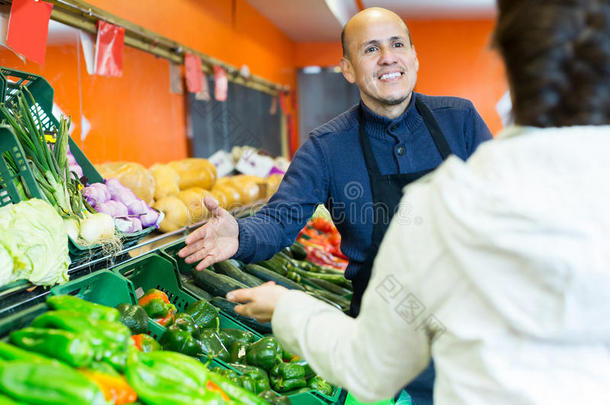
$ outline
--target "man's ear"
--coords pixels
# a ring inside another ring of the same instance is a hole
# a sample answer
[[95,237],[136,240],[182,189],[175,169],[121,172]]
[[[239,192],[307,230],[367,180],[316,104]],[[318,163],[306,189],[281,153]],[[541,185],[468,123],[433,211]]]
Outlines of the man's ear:
[[340,61],[340,66],[342,73],[346,80],[350,83],[355,83],[355,74],[351,63],[346,57],[342,57]]
[[415,67],[416,73],[419,69],[419,59],[418,61],[417,55],[414,49],[415,59]]

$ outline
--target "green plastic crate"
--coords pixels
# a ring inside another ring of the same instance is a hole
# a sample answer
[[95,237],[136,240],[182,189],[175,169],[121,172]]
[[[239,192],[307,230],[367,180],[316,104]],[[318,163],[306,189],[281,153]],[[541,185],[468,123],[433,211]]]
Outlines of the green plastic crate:
[[[167,293],[170,300],[177,307],[181,305],[179,310],[183,310],[188,304],[182,306],[182,302],[199,299],[193,294],[185,291],[177,294],[172,294],[175,288],[180,288],[181,284],[179,276],[175,270],[171,276],[168,270],[160,272],[159,269],[163,267],[169,269],[171,263],[179,268],[182,261],[181,272],[188,273],[196,266],[184,262],[184,260],[177,256],[177,252],[184,247],[184,239],[166,247],[160,249],[161,255],[152,254],[150,259],[145,260],[137,266],[143,272],[156,275],[148,277],[155,278],[154,282],[149,281],[143,291],[152,288],[156,288]],[[297,394],[289,395],[290,400],[293,405],[324,404],[330,403],[335,404],[339,399],[341,392],[340,388],[336,387],[332,395],[328,396],[315,391],[304,392]],[[232,319],[233,324],[239,324],[238,328],[248,330],[260,337],[263,335]],[[221,328],[233,328],[236,326],[224,326],[222,318],[233,319],[228,315],[221,311],[221,320],[220,324]],[[138,287],[138,282],[132,279],[134,286]],[[156,277],[162,277],[170,282],[165,282]],[[122,270],[117,267],[117,271],[122,272],[127,270]],[[125,265],[127,268],[132,266]],[[139,278],[143,276],[135,276]],[[151,258],[155,256],[156,259]]]
[[24,310],[10,315],[4,318],[0,319],[0,338],[2,338],[12,331],[28,326],[34,318],[43,313],[48,309],[45,303],[40,303]]
[[[14,103],[21,86],[27,87],[34,97],[35,104],[31,106],[32,111],[37,112],[40,116],[43,129],[47,131],[53,131],[60,125],[52,113],[54,91],[52,87],[43,77],[29,73],[0,66],[0,98],[8,105]],[[82,169],[84,175],[90,183],[97,183],[105,181],[76,143],[69,136],[69,147],[75,159]],[[98,245],[90,246],[83,246],[69,238],[69,250],[73,262],[78,264],[104,255],[102,248]],[[144,237],[153,231],[153,226],[132,234],[121,234],[123,244],[125,248],[135,245]],[[42,194],[38,188],[38,193],[35,197],[41,198]],[[4,149],[0,146],[0,152]],[[12,199],[17,202],[21,200]],[[30,177],[33,178],[30,171]]]
[[[141,296],[148,290],[154,288],[162,291],[166,293],[171,303],[175,305],[178,312],[183,312],[188,305],[200,299],[183,290],[173,262],[170,260],[155,253],[150,253],[127,263],[115,267],[113,271],[128,279],[133,284],[137,296]],[[232,328],[246,330],[250,331],[259,337],[263,336],[252,331],[248,328],[220,311],[219,310],[220,329]],[[225,368],[230,368],[224,361],[214,359]],[[162,326],[157,324],[159,333],[166,329]]]

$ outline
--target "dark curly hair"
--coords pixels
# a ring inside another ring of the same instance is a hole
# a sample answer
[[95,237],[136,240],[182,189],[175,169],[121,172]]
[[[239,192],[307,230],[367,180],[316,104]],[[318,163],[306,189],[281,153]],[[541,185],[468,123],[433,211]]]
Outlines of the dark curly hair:
[[493,41],[503,57],[513,100],[513,112],[516,124],[540,127],[553,127],[577,125],[599,125],[610,124],[610,0],[498,0],[499,15]]

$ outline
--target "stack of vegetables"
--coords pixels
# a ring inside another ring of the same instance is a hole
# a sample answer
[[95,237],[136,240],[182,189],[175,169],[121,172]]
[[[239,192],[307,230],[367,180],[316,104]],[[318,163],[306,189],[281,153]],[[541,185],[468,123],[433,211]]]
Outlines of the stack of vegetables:
[[269,198],[278,188],[282,178],[278,173],[265,178],[242,175],[218,178],[215,166],[205,158],[188,158],[163,164],[156,164],[148,169],[139,164],[131,162],[112,162],[96,165],[97,169],[105,179],[118,179],[123,184],[132,189],[137,197],[165,214],[165,218],[161,222],[159,228],[162,232],[169,232],[206,220],[210,215],[203,202],[206,196],[214,197],[222,207],[230,210]]
[[[83,195],[81,182],[82,170],[76,163],[68,147],[70,122],[62,116],[54,133],[46,133],[42,125],[43,119],[38,108],[34,108],[36,102],[27,88],[23,86],[11,105],[0,104],[0,113],[13,130],[24,151],[30,169],[42,195],[38,195],[23,184],[18,185],[23,200],[34,197],[42,198],[50,203],[63,219],[66,231],[75,244],[86,248],[100,245],[120,246],[120,236],[115,230],[115,224],[112,217],[93,208]],[[17,173],[16,163],[10,157],[4,156],[13,172]],[[126,231],[135,231],[136,224],[123,227]],[[152,213],[147,211],[147,218],[152,217]]]
[[88,203],[97,211],[110,215],[114,220],[116,228],[121,232],[129,234],[137,232],[149,227],[158,227],[163,218],[145,202],[136,196],[132,190],[126,187],[117,179],[109,179],[102,183],[93,183],[83,189],[83,194],[87,199]]
[[122,321],[131,328],[132,333],[142,333],[149,317],[167,328],[160,339],[160,345],[143,335],[135,335],[136,344],[146,350],[157,350],[161,347],[165,350],[173,351],[199,358],[221,360],[232,369],[217,371],[231,380],[234,384],[254,393],[274,399],[272,394],[264,393],[271,389],[278,393],[292,392],[299,389],[315,390],[327,395],[332,393],[333,387],[315,375],[306,363],[283,351],[278,342],[272,337],[261,337],[247,330],[230,328],[220,329],[218,310],[205,299],[193,302],[181,313],[177,313],[174,305],[170,303],[166,293],[152,288],[140,298],[137,305],[121,304]]
[[152,405],[184,404],[207,405],[231,404],[264,405],[266,401],[232,383],[226,378],[209,370],[199,361],[183,354],[168,351],[148,350],[139,351],[133,343],[129,328],[120,322],[121,315],[117,309],[90,303],[71,296],[53,296],[48,299],[47,303],[51,310],[40,315],[33,320],[31,326],[12,332],[9,337],[11,344],[0,342],[0,404],[64,404],[89,405],[142,403]]

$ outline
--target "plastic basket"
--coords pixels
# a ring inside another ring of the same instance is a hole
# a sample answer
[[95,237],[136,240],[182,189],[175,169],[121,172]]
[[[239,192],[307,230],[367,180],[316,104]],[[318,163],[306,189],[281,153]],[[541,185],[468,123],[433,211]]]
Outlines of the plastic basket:
[[[180,240],[166,247],[160,249],[161,255],[154,265],[152,261],[148,263],[152,265],[148,269],[148,273],[158,273],[159,266],[168,266],[172,262],[181,273],[189,274],[196,264],[186,264],[184,260],[177,256],[177,252],[184,247],[184,240]],[[341,393],[341,388],[335,387],[332,395],[328,396],[315,391],[302,392],[297,394],[289,395],[292,404],[297,405],[337,403]],[[181,285],[178,274],[174,271],[174,277],[177,287]],[[245,329],[251,331],[257,335],[262,337],[262,335],[245,326],[240,323],[241,329]],[[232,319],[229,315],[222,313],[224,317]],[[168,291],[158,287],[149,287],[161,289],[167,293]],[[197,295],[192,293],[188,292],[188,296]],[[239,322],[233,319],[233,322],[237,323]],[[160,264],[163,262],[167,263],[164,265]],[[134,281],[134,285],[139,284]],[[167,283],[164,287],[168,287]],[[221,320],[221,327],[223,327]],[[171,284],[174,284],[172,280]]]
[[[43,77],[25,72],[4,67],[0,67],[0,96],[7,105],[15,104],[18,92],[22,86],[27,88],[34,97],[35,104],[31,106],[32,111],[40,115],[41,125],[45,131],[53,131],[58,128],[59,123],[52,113],[54,91],[52,87]],[[83,172],[89,183],[103,182],[104,180],[76,143],[69,136],[69,144],[70,150]],[[77,264],[104,255],[100,245],[88,246],[82,246],[69,237],[69,250],[72,261]],[[144,237],[153,231],[155,227],[149,227],[138,232],[131,234],[121,234],[122,241],[125,248],[135,245]],[[38,193],[35,197],[42,198],[39,188]],[[30,171],[30,178],[34,179]],[[25,165],[26,171],[30,170]]]
[[[189,304],[199,301],[200,299],[181,288],[181,283],[175,268],[175,264],[170,260],[155,253],[151,253],[124,264],[115,267],[113,271],[128,279],[133,285],[137,296],[141,296],[149,289],[157,289],[166,293],[171,303],[175,305],[178,312],[183,312]],[[219,310],[220,329],[230,328],[247,330],[259,337],[263,336],[251,330],[242,324],[228,316]],[[227,368],[230,368],[224,361],[214,359],[220,364]],[[164,331],[164,327],[157,325]]]

